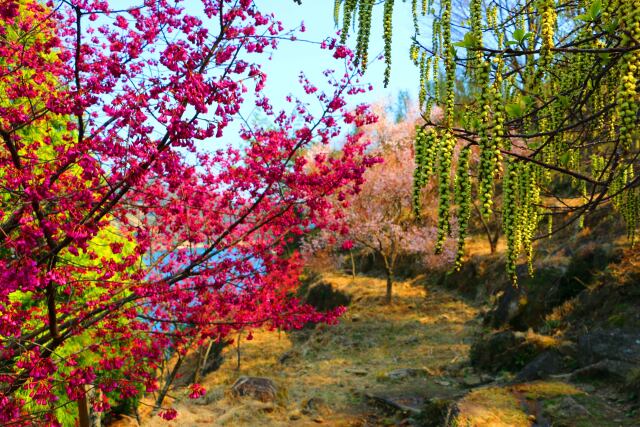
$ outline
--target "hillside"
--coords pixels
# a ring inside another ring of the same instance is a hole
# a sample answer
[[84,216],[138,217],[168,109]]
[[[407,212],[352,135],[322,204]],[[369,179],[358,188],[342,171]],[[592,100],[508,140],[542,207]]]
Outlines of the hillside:
[[[464,388],[446,369],[467,363],[472,336],[478,329],[477,308],[443,290],[425,289],[422,285],[405,282],[398,283],[395,303],[391,306],[381,305],[384,295],[384,283],[382,279],[359,277],[353,282],[349,276],[329,275],[324,278],[341,290],[353,295],[352,306],[337,326],[319,326],[310,332],[306,340],[301,336],[305,331],[289,334],[263,331],[256,333],[251,341],[241,341],[241,369],[237,371],[236,348],[228,347],[225,352],[225,360],[220,370],[210,374],[202,382],[208,391],[206,397],[193,402],[179,391],[173,394],[179,399],[174,406],[179,411],[179,418],[167,425],[193,426],[202,425],[255,426],[315,425],[321,423],[332,426],[393,425],[405,417],[395,418],[387,414],[366,395],[384,397],[418,409],[424,400],[435,395],[452,397],[463,393]],[[263,376],[273,379],[278,388],[277,402],[267,404],[250,399],[240,399],[230,396],[229,389],[239,376]],[[160,426],[168,424],[157,418],[144,420],[144,426]]]
[[[501,368],[490,374],[472,368],[470,361],[471,346],[486,329],[481,323],[480,307],[438,286],[424,286],[425,278],[397,283],[394,305],[384,306],[384,281],[376,278],[324,274],[323,281],[352,296],[352,302],[347,313],[338,324],[290,333],[258,331],[251,340],[241,339],[241,368],[237,371],[237,352],[234,346],[226,347],[221,368],[205,377],[201,383],[208,389],[206,396],[196,400],[188,399],[186,388],[172,391],[173,406],[179,413],[178,420],[167,422],[157,417],[143,416],[143,426],[216,426],[310,426],[314,425],[347,426],[420,425],[522,426],[564,425],[569,426],[638,426],[640,421],[619,396],[593,382],[569,381],[568,376],[559,375],[543,381],[514,382],[514,375]],[[274,398],[265,402],[248,397],[234,397],[231,391],[233,383],[242,376],[264,377],[273,380],[276,388]],[[554,340],[529,332],[519,336],[548,345],[558,344]],[[116,425],[137,424],[131,419]]]

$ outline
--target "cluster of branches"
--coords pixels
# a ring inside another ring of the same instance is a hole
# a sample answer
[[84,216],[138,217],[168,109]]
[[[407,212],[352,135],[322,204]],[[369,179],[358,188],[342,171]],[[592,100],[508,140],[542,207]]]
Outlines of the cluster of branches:
[[[343,72],[327,74],[333,87],[324,93],[303,77],[299,83],[323,107],[315,115],[303,101],[291,100],[291,112],[275,112],[263,92],[267,75],[250,58],[274,50],[283,34],[280,23],[249,0],[201,0],[195,16],[181,2],[147,1],[125,8],[105,0],[6,0],[0,6],[0,424],[68,423],[79,414],[71,402],[86,402],[88,389],[97,389],[88,405],[100,413],[121,399],[134,398],[145,392],[160,391],[159,406],[167,389],[159,390],[157,375],[169,354],[185,355],[191,348],[213,340],[221,342],[234,331],[267,325],[272,328],[296,328],[310,321],[333,321],[340,311],[321,315],[293,298],[300,266],[299,257],[288,250],[292,240],[317,228],[332,227],[337,211],[330,197],[336,192],[357,193],[365,169],[373,163],[359,134],[349,136],[337,156],[307,158],[300,154],[313,144],[326,144],[340,133],[340,126],[370,123],[375,119],[364,106],[347,112],[346,98],[365,90],[352,82],[358,71],[351,64],[352,54],[331,40],[318,46],[346,67]],[[244,121],[240,110],[246,96],[273,122],[263,128],[242,127],[239,143],[224,143],[223,135],[232,121]],[[177,416],[172,409],[160,412],[167,419]],[[87,416],[81,405],[80,422],[86,426]]]

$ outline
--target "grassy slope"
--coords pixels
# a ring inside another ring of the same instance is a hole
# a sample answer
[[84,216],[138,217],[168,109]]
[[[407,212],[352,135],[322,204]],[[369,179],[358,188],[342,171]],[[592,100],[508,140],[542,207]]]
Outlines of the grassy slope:
[[[177,421],[168,423],[158,419],[147,419],[143,424],[149,426],[163,425],[296,426],[315,425],[321,420],[325,425],[338,426],[379,425],[392,421],[375,414],[380,413],[366,404],[363,393],[381,393],[414,397],[461,394],[458,384],[443,377],[442,367],[466,360],[472,335],[477,327],[475,308],[440,290],[425,291],[423,287],[405,282],[398,283],[395,288],[395,301],[392,307],[383,306],[384,282],[380,279],[359,277],[354,281],[344,276],[333,275],[324,277],[331,283],[354,296],[351,307],[338,326],[320,326],[304,343],[289,334],[273,332],[258,332],[251,341],[242,340],[241,370],[237,372],[235,349],[227,349],[226,359],[220,370],[207,376],[202,383],[208,390],[207,397],[199,402],[190,401],[178,391],[172,394],[178,399],[174,406],[181,413]],[[273,379],[283,390],[277,405],[266,405],[249,400],[240,400],[229,396],[228,388],[241,375],[265,376]],[[397,368],[422,368],[426,374],[399,380],[388,379],[387,374]],[[301,413],[307,400],[314,397],[324,399],[329,410],[306,415]],[[279,363],[278,358],[286,352],[291,356],[285,364]]]
[[[516,385],[493,383],[470,390],[465,389],[466,378],[474,376],[467,365],[469,348],[475,335],[480,329],[477,308],[441,288],[431,287],[427,290],[416,281],[397,283],[394,305],[383,305],[384,283],[380,278],[359,277],[354,281],[343,275],[326,275],[324,279],[353,296],[351,308],[337,326],[321,326],[309,332],[307,340],[299,338],[305,333],[288,334],[264,331],[257,332],[251,341],[241,340],[241,371],[236,370],[236,348],[227,348],[225,362],[219,371],[209,374],[202,382],[208,390],[206,397],[197,401],[188,400],[185,390],[173,390],[174,406],[181,416],[175,421],[169,422],[145,416],[143,426],[310,426],[320,424],[334,426],[369,426],[398,425],[404,416],[394,417],[371,405],[364,395],[383,395],[389,397],[403,397],[405,402],[416,402],[433,397],[456,400],[455,413],[450,425],[486,427],[549,425],[582,427],[593,426],[640,426],[637,415],[626,414],[626,408],[595,387],[588,388],[555,380]],[[281,389],[277,403],[271,404],[231,397],[228,390],[240,375],[264,376],[273,379]],[[388,374],[399,367],[422,370],[424,374],[402,379],[391,379]],[[322,398],[327,408],[305,413],[305,404],[311,398]],[[286,354],[288,359],[283,364],[278,360]]]

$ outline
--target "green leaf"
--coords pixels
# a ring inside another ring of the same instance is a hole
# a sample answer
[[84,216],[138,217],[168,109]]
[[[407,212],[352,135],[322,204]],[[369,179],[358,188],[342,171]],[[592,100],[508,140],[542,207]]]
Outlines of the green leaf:
[[602,1],[600,0],[594,0],[590,7],[589,14],[591,18],[591,21],[596,21],[600,16],[602,12]]
[[513,103],[511,104],[507,104],[505,108],[507,112],[510,117],[515,118],[521,117],[524,113],[524,109],[522,104],[520,103]]
[[559,158],[560,164],[563,165],[567,165],[570,159],[570,152],[564,152]]
[[510,40],[505,43],[507,45],[505,46],[518,45],[519,43],[519,42],[512,40]]
[[614,34],[618,28],[619,24],[619,23],[618,19],[614,19],[610,24],[606,25],[603,27],[606,32],[610,34]]
[[470,48],[474,48],[478,46],[478,41],[474,35],[470,32],[469,32],[464,35],[464,36],[463,40],[459,42],[453,44],[453,46],[461,47],[469,49]]
[[518,41],[518,42],[522,42],[523,41],[525,36],[525,32],[523,29],[519,28],[515,30],[513,34],[514,39]]
[[593,22],[597,21],[600,17],[602,13],[602,0],[593,0],[593,1],[587,13],[585,14],[578,15],[574,18],[576,19],[588,22]]
[[563,108],[564,108],[570,105],[570,98],[564,95],[559,95],[558,98],[558,100]]

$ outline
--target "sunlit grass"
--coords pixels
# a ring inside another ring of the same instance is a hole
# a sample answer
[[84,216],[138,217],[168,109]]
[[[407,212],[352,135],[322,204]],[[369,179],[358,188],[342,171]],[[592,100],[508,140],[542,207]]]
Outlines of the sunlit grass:
[[[290,420],[291,414],[301,410],[305,401],[314,396],[324,399],[332,412],[324,417],[326,426],[362,426],[368,409],[363,402],[362,393],[405,388],[425,393],[438,386],[429,375],[441,375],[443,366],[466,359],[469,349],[470,338],[476,329],[476,308],[461,302],[442,290],[428,290],[411,282],[399,281],[394,288],[394,303],[389,306],[384,304],[385,283],[383,279],[367,277],[351,277],[338,274],[327,274],[323,277],[335,287],[352,295],[352,304],[337,326],[320,325],[312,331],[308,340],[301,343],[291,334],[274,331],[256,331],[251,341],[247,341],[245,333],[241,342],[241,366],[238,372],[235,345],[225,349],[225,361],[219,370],[208,375],[202,382],[208,391],[208,405],[198,405],[183,398],[174,405],[181,416],[169,425],[295,426],[316,425],[311,416],[303,416],[297,420]],[[286,396],[274,405],[261,406],[249,400],[233,398],[227,391],[240,375],[263,376],[273,379]],[[396,382],[387,379],[387,373],[398,368],[424,369],[427,375]],[[288,351],[292,357],[284,364],[279,363],[278,358]],[[162,420],[147,420],[145,426],[166,425]]]

